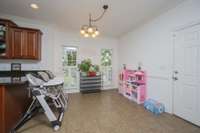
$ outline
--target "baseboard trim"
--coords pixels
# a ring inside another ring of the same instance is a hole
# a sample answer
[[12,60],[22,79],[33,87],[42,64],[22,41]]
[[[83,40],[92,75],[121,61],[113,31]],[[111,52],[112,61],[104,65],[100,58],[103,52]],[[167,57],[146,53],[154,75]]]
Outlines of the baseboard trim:
[[[64,93],[80,93],[80,90],[78,89],[66,89],[65,88]],[[119,88],[115,87],[109,87],[107,88],[102,88],[101,91],[113,90],[117,90]]]
[[117,87],[107,86],[108,87],[104,87],[100,90],[107,90],[118,89]]
[[69,89],[67,90],[68,89],[64,90],[64,93],[80,93],[80,90],[76,89],[77,90],[73,89]]

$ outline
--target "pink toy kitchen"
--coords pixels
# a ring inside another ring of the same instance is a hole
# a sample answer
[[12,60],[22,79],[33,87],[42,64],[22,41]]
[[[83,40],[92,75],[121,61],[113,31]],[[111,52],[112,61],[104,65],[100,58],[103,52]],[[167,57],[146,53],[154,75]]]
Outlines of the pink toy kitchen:
[[138,104],[143,104],[146,99],[146,72],[142,70],[132,70],[124,69],[120,72],[119,77],[119,93],[121,94],[130,100],[136,102]]

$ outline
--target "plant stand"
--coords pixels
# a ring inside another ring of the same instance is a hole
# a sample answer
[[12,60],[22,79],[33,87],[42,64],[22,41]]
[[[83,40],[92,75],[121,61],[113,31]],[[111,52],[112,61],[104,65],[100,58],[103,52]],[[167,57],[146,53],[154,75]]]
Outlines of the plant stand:
[[102,87],[102,80],[101,75],[93,76],[89,77],[91,76],[87,76],[80,74],[80,91],[83,93],[89,93],[100,92]]

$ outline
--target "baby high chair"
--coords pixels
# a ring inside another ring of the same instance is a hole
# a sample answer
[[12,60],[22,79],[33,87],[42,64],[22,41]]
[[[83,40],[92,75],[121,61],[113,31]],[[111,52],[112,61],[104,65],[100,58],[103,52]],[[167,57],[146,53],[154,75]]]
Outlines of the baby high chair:
[[[26,76],[28,80],[30,85],[29,88],[33,98],[33,100],[29,107],[27,111],[24,115],[22,119],[20,120],[16,126],[12,131],[14,133],[21,127],[29,120],[34,116],[42,109],[42,110],[45,114],[50,122],[52,126],[55,131],[59,130],[64,114],[65,111],[67,107],[67,101],[63,92],[63,81],[59,79],[55,78],[47,82],[45,82],[39,78],[38,78],[32,74],[27,74]],[[57,118],[51,108],[52,106],[50,105],[54,105],[56,108],[59,114]]]

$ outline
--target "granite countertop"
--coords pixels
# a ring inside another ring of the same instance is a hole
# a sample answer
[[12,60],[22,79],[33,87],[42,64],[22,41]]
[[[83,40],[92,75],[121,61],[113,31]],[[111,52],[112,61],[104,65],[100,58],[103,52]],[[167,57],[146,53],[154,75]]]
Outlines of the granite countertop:
[[19,85],[28,83],[26,77],[25,76],[19,77],[20,76],[16,77],[0,77],[0,85]]
[[0,85],[5,85],[3,86],[12,85],[18,85],[27,84],[28,82],[25,75],[27,73],[34,73],[39,71],[43,71],[45,70],[40,70],[36,71],[37,70],[33,71],[24,71],[18,72],[4,71],[0,71]]

